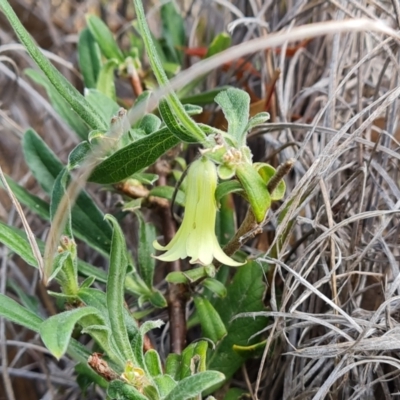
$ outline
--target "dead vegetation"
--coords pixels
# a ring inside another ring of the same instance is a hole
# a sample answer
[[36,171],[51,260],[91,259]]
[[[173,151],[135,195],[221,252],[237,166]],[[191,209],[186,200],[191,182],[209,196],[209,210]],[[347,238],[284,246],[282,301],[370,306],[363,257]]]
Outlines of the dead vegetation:
[[[372,30],[336,33],[324,37],[323,27],[319,35],[306,42],[283,43],[278,49],[266,49],[246,58],[259,73],[237,73],[237,65],[215,71],[207,78],[207,89],[227,83],[248,90],[255,106],[259,101],[267,103],[272,122],[251,133],[255,157],[277,165],[291,158],[297,161],[287,181],[288,190],[285,202],[270,213],[264,233],[249,245],[254,253],[271,266],[266,300],[265,329],[259,336],[267,344],[262,358],[249,362],[246,370],[235,376],[235,386],[246,387],[255,399],[391,399],[400,393],[400,278],[399,225],[400,199],[398,106],[400,67],[400,40]],[[311,23],[336,21],[339,27],[347,19],[362,18],[384,22],[396,31],[400,26],[400,7],[395,0],[358,1],[354,0],[334,1],[186,0],[180,2],[187,21],[189,47],[207,45],[215,33],[230,28],[235,43],[245,47],[248,40],[277,32],[282,35]],[[18,44],[1,16],[0,75],[1,167],[12,177],[38,193],[23,163],[19,142],[25,128],[32,126],[60,156],[64,158],[77,140],[52,109],[44,95],[23,76],[22,69],[33,64]],[[102,6],[100,1],[43,1],[13,0],[12,4],[33,35],[67,77],[80,87],[81,83],[76,67],[75,43],[86,12],[94,12],[102,16],[121,39],[133,16],[132,4],[127,1],[114,2],[115,6]],[[4,383],[0,397],[22,399],[27,398],[72,399],[80,396],[71,361],[64,357],[59,363],[48,356],[38,337],[3,320],[0,325],[1,371]],[[11,281],[24,288],[27,302],[38,296],[44,313],[50,314],[55,308],[38,281],[38,276],[2,248],[0,278],[0,291],[13,294]],[[19,226],[19,221],[3,191],[0,198],[0,218],[9,224]],[[43,237],[47,227],[34,217],[27,215],[37,237]],[[290,209],[278,226],[277,216],[288,204]],[[102,398],[102,393],[91,392],[80,398]],[[149,6],[156,30],[157,9]],[[187,64],[197,61],[187,57]]]

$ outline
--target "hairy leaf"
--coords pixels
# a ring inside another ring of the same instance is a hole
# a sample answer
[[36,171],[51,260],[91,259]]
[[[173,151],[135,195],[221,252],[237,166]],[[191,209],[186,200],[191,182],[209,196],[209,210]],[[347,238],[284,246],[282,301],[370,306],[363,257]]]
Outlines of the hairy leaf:
[[209,388],[223,381],[225,377],[222,373],[215,371],[205,371],[187,377],[182,380],[178,382],[177,386],[171,391],[165,399],[166,400],[188,399],[198,395]]
[[113,232],[110,257],[110,264],[107,283],[107,306],[110,311],[109,315],[112,333],[117,346],[126,361],[130,360],[134,363],[135,359],[130,344],[127,330],[124,319],[124,285],[128,262],[127,253],[124,235],[118,223],[114,217],[107,215],[107,219],[109,219],[113,226]]
[[179,143],[179,139],[170,133],[168,129],[164,128],[145,137],[127,146],[116,152],[97,166],[92,173],[89,180],[94,182],[106,184],[117,183],[127,178],[133,174],[152,164],[162,155],[171,148]]
[[94,307],[85,307],[76,309],[70,311],[66,311],[51,317],[44,321],[40,326],[40,334],[43,341],[46,346],[57,359],[59,359],[66,352],[74,326],[80,319],[88,315],[92,314],[98,317],[99,323],[103,320],[101,315]]
[[88,28],[84,28],[81,32],[79,36],[78,45],[78,58],[80,69],[83,75],[84,83],[86,88],[95,88],[101,66],[101,57],[100,48],[98,44],[95,40],[93,36]]

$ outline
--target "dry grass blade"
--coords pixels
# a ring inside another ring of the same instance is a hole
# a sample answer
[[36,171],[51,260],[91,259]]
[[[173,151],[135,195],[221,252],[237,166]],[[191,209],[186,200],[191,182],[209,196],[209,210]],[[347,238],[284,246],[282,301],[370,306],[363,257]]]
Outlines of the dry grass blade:
[[35,237],[27,220],[20,204],[9,186],[5,177],[2,169],[0,165],[0,179],[10,198],[20,217],[26,234],[32,250],[32,252],[37,262],[38,268],[42,279],[43,276],[44,266],[43,259],[35,238]]

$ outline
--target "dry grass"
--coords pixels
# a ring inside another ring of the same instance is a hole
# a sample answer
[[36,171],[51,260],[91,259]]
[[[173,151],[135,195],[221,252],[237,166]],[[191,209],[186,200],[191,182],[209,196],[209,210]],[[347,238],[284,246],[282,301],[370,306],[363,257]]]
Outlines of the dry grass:
[[[400,10],[397,1],[265,1],[187,0],[183,3],[191,45],[198,45],[196,31],[204,29],[203,41],[211,40],[214,28],[218,32],[235,20],[233,39],[239,46],[233,53],[254,53],[250,60],[262,71],[262,79],[251,78],[248,85],[260,97],[265,96],[266,88],[277,67],[282,71],[271,106],[272,122],[252,133],[266,145],[259,159],[273,159],[275,165],[293,157],[297,162],[287,181],[288,194],[284,203],[270,214],[265,230],[274,233],[275,241],[288,234],[274,254],[260,241],[251,243],[251,250],[272,267],[267,300],[266,327],[259,337],[268,341],[262,361],[248,363],[248,374],[236,376],[236,384],[244,387],[250,385],[256,399],[391,399],[400,394],[399,329],[400,316],[399,219],[400,206],[399,145],[398,115],[400,43],[381,22],[396,30],[400,28]],[[25,127],[33,126],[62,158],[77,140],[51,109],[44,97],[21,77],[16,81],[15,75],[32,62],[16,47],[10,29],[0,29],[0,83],[4,89],[0,96],[0,119],[2,128],[0,146],[1,165],[11,175],[32,189],[32,182],[24,167],[18,143]],[[72,363],[66,357],[58,363],[46,355],[39,338],[3,320],[0,332],[2,361],[1,370],[5,384],[0,397],[68,399],[79,398],[79,390],[74,380]],[[41,2],[13,0],[20,16],[34,22],[30,30],[42,46],[64,60],[60,65],[63,72],[79,86],[79,78],[74,68],[76,33],[83,23],[83,14],[89,10],[103,14],[114,31],[123,32],[133,14],[131,3],[121,1],[111,8],[101,9],[97,1]],[[38,277],[3,251],[0,276],[2,293],[6,291],[6,278],[14,280],[30,295],[39,294],[42,309],[51,312],[51,301],[37,283]],[[265,38],[251,43],[259,49],[310,36],[311,25],[318,22],[313,40],[290,56],[283,51],[256,51],[246,42],[256,38]],[[211,74],[207,87],[222,83],[237,84],[234,73]],[[0,217],[10,224],[19,225],[19,220],[1,196]],[[175,83],[178,87],[206,68],[204,64],[183,74]],[[38,236],[42,236],[46,227],[29,214],[28,220]],[[346,20],[365,17],[376,22],[354,24]],[[284,207],[290,209],[279,226],[277,216]],[[102,394],[90,393],[85,398],[102,398]],[[268,33],[280,33],[268,40]]]

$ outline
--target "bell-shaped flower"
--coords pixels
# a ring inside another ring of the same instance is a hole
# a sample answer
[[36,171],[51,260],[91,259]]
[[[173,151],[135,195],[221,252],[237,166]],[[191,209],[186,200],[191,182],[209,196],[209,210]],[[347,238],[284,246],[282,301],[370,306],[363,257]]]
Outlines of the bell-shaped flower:
[[161,246],[156,240],[153,244],[154,248],[167,252],[155,258],[169,262],[190,257],[190,263],[195,264],[210,265],[214,258],[226,265],[233,266],[240,266],[242,263],[237,262],[225,254],[219,244],[215,232],[215,226],[217,207],[215,197],[215,193],[218,179],[216,165],[204,156],[191,164],[187,176],[187,180],[185,210],[183,221],[177,233],[167,246]]

